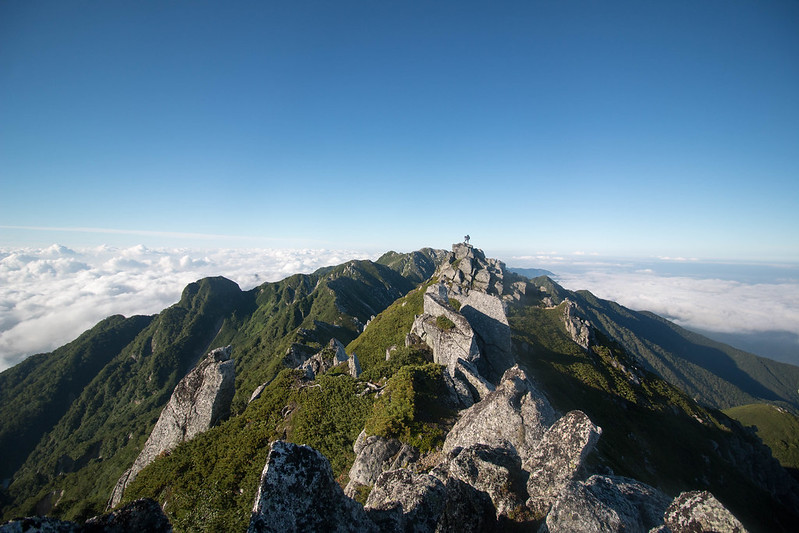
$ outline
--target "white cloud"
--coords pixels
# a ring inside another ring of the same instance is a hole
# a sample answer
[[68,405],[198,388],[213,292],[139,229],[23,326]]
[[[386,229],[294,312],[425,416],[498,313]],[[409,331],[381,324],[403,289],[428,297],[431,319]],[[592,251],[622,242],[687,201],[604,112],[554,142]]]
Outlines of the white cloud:
[[724,279],[699,279],[690,277],[657,275],[650,268],[633,272],[614,272],[596,271],[561,275],[558,279],[563,286],[572,290],[585,289],[601,298],[615,301],[631,309],[651,311],[686,327],[726,333],[746,333],[770,331],[788,331],[799,335],[799,285],[796,281],[768,283],[747,283]]
[[268,281],[276,281],[297,272],[308,273],[324,266],[338,264],[353,258],[370,258],[366,253],[348,250],[306,249],[237,249],[219,250],[151,249],[140,245],[125,249],[103,246],[95,248],[72,250],[59,244],[43,249],[0,249],[0,372],[32,354],[49,351],[70,341],[105,317],[114,314],[154,314],[178,301],[182,290],[188,283],[204,277],[221,275],[233,280],[246,290]]

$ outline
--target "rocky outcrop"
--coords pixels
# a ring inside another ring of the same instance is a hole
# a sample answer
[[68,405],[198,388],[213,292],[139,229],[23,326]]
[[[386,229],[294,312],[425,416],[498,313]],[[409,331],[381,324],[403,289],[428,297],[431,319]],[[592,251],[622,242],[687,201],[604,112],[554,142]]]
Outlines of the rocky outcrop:
[[439,275],[442,280],[461,285],[489,294],[500,295],[508,293],[505,281],[517,281],[514,276],[508,276],[504,264],[500,260],[486,258],[482,251],[464,243],[457,243],[452,245],[452,251],[439,268]]
[[566,329],[573,341],[582,347],[583,349],[588,350],[590,346],[594,341],[594,335],[592,327],[589,321],[579,316],[580,313],[575,303],[571,300],[567,298],[565,302],[563,317],[564,324]]
[[0,525],[0,533],[120,533],[135,532],[172,533],[172,527],[168,519],[158,504],[150,499],[139,499],[109,514],[91,518],[82,525],[74,522],[64,521],[47,517],[33,517],[16,520]]
[[349,472],[349,481],[344,491],[347,496],[355,498],[360,487],[371,487],[382,472],[404,467],[418,459],[418,452],[414,448],[395,439],[388,439],[378,436],[367,436],[363,430],[356,440],[353,448],[356,458]]
[[259,398],[265,389],[268,385],[268,381],[260,385],[255,389],[251,395],[250,399],[248,400],[248,404]]
[[235,369],[234,362],[231,358],[231,346],[213,350],[190,371],[177,385],[169,401],[163,410],[142,450],[131,467],[119,479],[110,497],[109,508],[115,507],[121,499],[126,487],[137,476],[140,471],[162,453],[171,451],[179,444],[207,430],[221,420],[229,415],[230,407],[234,393]]
[[434,532],[443,512],[446,501],[446,487],[440,480],[428,474],[414,473],[405,468],[386,472],[380,475],[368,497],[365,507],[367,514],[382,531]]
[[361,366],[357,355],[354,353],[348,356],[348,368],[350,376],[354,378],[358,378],[362,372]]
[[479,402],[462,412],[461,416],[449,433],[443,445],[443,453],[449,453],[458,447],[465,448],[478,444],[482,444],[495,448],[505,448],[515,451],[524,463],[531,455],[533,450],[544,434],[545,430],[555,419],[555,413],[548,401],[531,382],[525,372],[516,365],[505,372],[496,390],[489,393]]
[[520,457],[512,450],[501,448],[494,448],[480,444],[464,448],[457,448],[448,454],[444,461],[430,473],[444,482],[454,479],[467,484],[476,490],[489,496],[497,517],[511,517],[515,520],[519,520],[528,513],[525,505],[527,497],[525,486],[525,476],[522,470]]
[[[429,286],[423,297],[423,314],[417,317],[406,340],[406,346],[418,339],[432,348],[434,361],[447,367],[453,391],[458,398],[461,406],[466,407],[481,399],[486,391],[481,391],[469,377],[476,375],[488,383],[497,383],[505,370],[513,366],[515,359],[511,349],[511,334],[506,312],[507,300],[514,299],[513,293],[526,291],[526,282],[518,281],[516,275],[506,272],[502,262],[485,258],[483,252],[465,244],[455,244],[451,254],[438,271],[440,283]],[[459,360],[471,364],[476,372],[467,373],[457,368]],[[471,394],[463,393],[467,388]]]
[[284,365],[291,368],[295,368],[303,364],[308,359],[316,353],[315,349],[307,345],[299,343],[292,343],[286,351],[283,360]]
[[535,516],[544,517],[554,501],[570,482],[574,480],[589,453],[593,450],[601,434],[601,428],[593,424],[589,418],[581,411],[571,411],[562,417],[546,430],[540,442],[523,466],[529,474],[527,489],[529,496],[527,504]]
[[367,514],[382,531],[400,531],[424,533],[441,532],[481,532],[498,530],[494,506],[488,494],[454,477],[447,478],[443,481],[431,475],[420,473],[414,473],[406,469],[384,472],[378,479],[365,507]]
[[172,527],[168,519],[157,502],[148,498],[143,498],[135,501],[109,514],[89,519],[84,526],[84,533],[96,532],[115,533],[123,533],[136,531],[158,533],[172,533]]
[[312,380],[317,376],[326,372],[337,365],[344,363],[350,365],[350,358],[346,353],[345,347],[338,339],[332,338],[327,346],[301,364],[297,368],[304,371],[307,379]]
[[459,293],[460,287],[456,286],[452,290],[452,295],[461,303],[460,312],[469,323],[476,334],[479,349],[482,355],[482,365],[481,372],[491,380],[496,381],[504,371],[513,366],[515,359],[511,349],[511,332],[505,308],[506,304],[496,296],[473,290]]
[[346,496],[335,480],[329,462],[317,451],[307,446],[302,446],[282,441],[274,441],[272,445],[260,481],[247,533],[276,532],[284,533],[309,531],[354,532],[371,532],[378,530],[367,516],[362,506]]
[[453,244],[452,252],[439,269],[438,273],[442,288],[442,297],[454,299],[458,302],[459,312],[467,320],[477,336],[478,346],[483,357],[479,366],[480,372],[490,381],[495,383],[505,370],[513,366],[515,360],[511,350],[511,338],[506,308],[509,302],[520,300],[526,294],[527,282],[517,275],[507,271],[503,263],[495,259],[486,258],[482,251],[467,244]]
[[[439,285],[432,285],[423,295],[424,313],[416,318],[411,329],[411,334],[416,335],[432,349],[434,362],[447,367],[452,375],[458,359],[476,363],[480,357],[480,353],[474,331],[468,321],[459,313],[451,308],[446,298],[446,289]],[[444,288],[444,295],[439,291]]]
[[454,478],[448,478],[445,483],[445,498],[444,508],[440,516],[436,531],[441,532],[475,533],[490,531],[500,531],[495,516],[495,508],[488,494],[478,490],[467,483]]
[[710,493],[706,491],[682,492],[666,510],[664,518],[665,523],[670,529],[672,533],[688,533],[708,531],[730,533],[746,533],[745,528],[738,519],[734,516]]
[[80,533],[84,530],[81,525],[76,523],[43,516],[35,516],[12,520],[0,526],[0,533]]
[[562,492],[546,518],[546,528],[549,533],[570,533],[578,531],[588,531],[601,533],[640,532],[644,533],[663,524],[663,514],[670,502],[664,494],[652,487],[632,479],[613,476],[600,476],[594,475],[584,482],[573,482]]

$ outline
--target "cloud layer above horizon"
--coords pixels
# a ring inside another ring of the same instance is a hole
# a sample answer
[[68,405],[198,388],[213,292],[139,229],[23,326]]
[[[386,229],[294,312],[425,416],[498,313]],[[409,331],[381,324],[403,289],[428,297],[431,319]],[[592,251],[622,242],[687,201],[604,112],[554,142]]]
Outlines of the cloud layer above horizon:
[[244,291],[268,281],[277,281],[295,273],[309,273],[319,268],[358,258],[369,258],[368,254],[358,251],[318,249],[240,249],[222,250],[150,249],[140,245],[124,249],[105,247],[75,250],[57,244],[43,249],[0,249],[0,372],[33,354],[50,351],[72,340],[104,318],[111,315],[155,314],[178,301],[183,289],[187,284],[207,276],[224,276],[238,283]]
[[555,278],[561,285],[571,290],[585,289],[602,299],[612,300],[634,310],[653,312],[686,328],[725,333],[747,333],[777,331],[786,331],[799,336],[799,282],[789,280],[770,283],[749,283],[726,279],[660,275],[648,269],[630,272],[592,271],[559,275]]

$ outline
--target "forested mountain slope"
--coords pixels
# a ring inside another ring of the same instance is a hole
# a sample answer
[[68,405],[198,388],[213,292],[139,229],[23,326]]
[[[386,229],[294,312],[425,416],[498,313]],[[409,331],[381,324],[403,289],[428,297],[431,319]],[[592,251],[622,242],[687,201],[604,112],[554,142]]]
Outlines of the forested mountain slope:
[[368,261],[353,261],[306,275],[295,275],[276,283],[266,283],[247,292],[225,278],[207,278],[186,286],[179,302],[154,317],[109,317],[71,343],[51,353],[37,355],[0,374],[0,443],[8,453],[3,460],[4,477],[13,479],[2,495],[4,515],[48,513],[54,510],[69,518],[90,516],[103,510],[112,486],[137,455],[176,384],[208,349],[235,343],[236,393],[232,411],[243,410],[254,388],[274,377],[283,366],[290,347],[301,352],[314,351],[335,337],[347,342],[355,338],[368,320],[416,285],[418,278],[430,276],[435,268],[436,251],[428,249],[403,260],[401,253],[394,259],[398,268],[409,271],[409,279],[390,267]]
[[701,403],[721,409],[750,403],[765,402],[778,403],[799,413],[799,367],[750,354],[685,329],[653,313],[633,311],[613,302],[597,298],[587,291],[577,291],[571,296],[594,326],[620,344],[630,354],[651,370],[687,393]]

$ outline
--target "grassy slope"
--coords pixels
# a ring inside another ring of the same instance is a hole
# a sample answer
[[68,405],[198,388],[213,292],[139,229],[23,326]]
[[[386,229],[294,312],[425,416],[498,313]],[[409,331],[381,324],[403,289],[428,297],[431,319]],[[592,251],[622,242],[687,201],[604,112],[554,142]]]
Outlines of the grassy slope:
[[608,336],[618,341],[626,351],[644,363],[652,370],[702,403],[721,409],[750,403],[765,402],[779,403],[788,408],[799,410],[799,367],[777,362],[741,351],[684,329],[669,321],[651,313],[633,311],[613,302],[599,299],[586,291],[579,291],[571,296],[586,313],[590,321]]
[[330,459],[336,475],[344,473],[354,458],[352,444],[362,428],[372,401],[371,396],[359,397],[357,383],[347,375],[320,376],[315,387],[300,387],[299,371],[284,370],[242,414],[180,446],[167,456],[159,459],[143,470],[126,492],[125,501],[147,496],[166,503],[166,511],[177,531],[245,531],[257,485],[272,440],[279,438],[310,445],[318,449]]
[[723,412],[747,427],[752,427],[765,444],[771,449],[774,456],[785,468],[793,472],[795,476],[799,473],[799,418],[791,413],[776,406],[765,404],[750,404],[727,409]]

